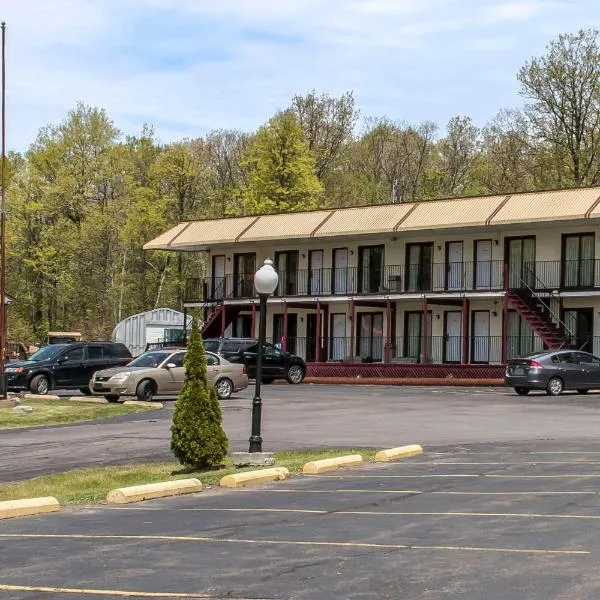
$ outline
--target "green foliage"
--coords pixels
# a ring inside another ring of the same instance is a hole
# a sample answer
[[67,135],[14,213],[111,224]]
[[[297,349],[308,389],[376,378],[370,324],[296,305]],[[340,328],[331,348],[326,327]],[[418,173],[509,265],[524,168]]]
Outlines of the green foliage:
[[600,180],[600,143],[597,130],[600,126],[600,55],[599,32],[595,30],[582,30],[575,34],[561,35],[550,43],[544,56],[533,59],[525,64],[518,74],[522,94],[531,101],[525,112],[534,136],[542,142],[542,149],[554,155],[552,167],[555,185],[596,185]]
[[293,97],[288,110],[278,114],[256,132],[216,130],[200,138],[159,145],[151,127],[145,124],[138,135],[123,137],[104,110],[80,104],[60,123],[44,127],[26,154],[9,153],[7,164],[7,293],[16,298],[8,312],[9,339],[30,343],[41,342],[47,329],[80,330],[87,337],[109,337],[116,323],[129,315],[162,306],[181,307],[185,278],[203,276],[206,268],[204,253],[145,252],[142,245],[181,220],[244,214],[298,211],[318,208],[415,201],[455,195],[502,193],[600,183],[600,52],[597,31],[587,30],[552,40],[543,56],[528,61],[518,73],[522,93],[530,103],[522,110],[503,111],[481,130],[467,117],[453,117],[441,134],[435,122],[408,123],[383,117],[366,119],[359,134],[355,129],[358,115],[351,91],[337,97],[313,92]]
[[196,320],[194,318],[185,361],[186,374],[183,388],[176,402],[173,417],[171,448],[174,455],[185,466],[199,468],[221,464],[226,455],[228,444],[226,435],[222,427],[222,415],[215,388],[207,384],[207,368],[204,348]]
[[315,173],[315,158],[310,154],[298,119],[288,110],[271,119],[268,124],[260,128],[248,150],[245,162],[249,172],[247,188],[242,192],[242,202],[245,214],[258,214],[310,210],[318,207],[323,188]]

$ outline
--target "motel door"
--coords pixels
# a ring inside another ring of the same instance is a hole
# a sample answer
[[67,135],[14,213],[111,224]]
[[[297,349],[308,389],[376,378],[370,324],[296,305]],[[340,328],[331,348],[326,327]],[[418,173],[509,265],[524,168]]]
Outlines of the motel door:
[[521,238],[512,238],[507,240],[506,253],[506,260],[508,264],[509,287],[512,289],[518,289],[528,287],[532,289],[536,287],[535,262],[535,245],[536,241],[534,237],[525,237]]
[[309,291],[309,295],[319,295],[323,293],[323,250],[314,250],[309,252],[309,262],[310,278],[309,283],[310,287]]
[[334,271],[333,277],[334,283],[334,294],[346,294],[348,290],[347,276],[348,276],[348,248],[334,249],[333,259]]
[[220,255],[218,256],[213,256],[212,286],[211,293],[211,297],[216,300],[222,299],[224,295],[225,269],[225,255]]
[[459,241],[460,242],[449,242],[447,245],[447,262],[446,267],[447,275],[446,288],[449,290],[461,290],[463,287],[463,243]]
[[475,289],[480,290],[490,289],[492,282],[492,240],[477,240],[475,243]]
[[461,311],[446,311],[445,315],[444,362],[460,362],[461,356],[461,341],[462,319],[462,315]]
[[490,315],[489,311],[472,311],[473,318],[472,322],[473,328],[472,339],[471,358],[472,362],[481,363],[488,363],[490,359],[490,340],[489,336],[490,326]]
[[347,317],[345,313],[341,314],[331,314],[330,354],[331,360],[344,360],[348,354],[346,351],[346,325]]

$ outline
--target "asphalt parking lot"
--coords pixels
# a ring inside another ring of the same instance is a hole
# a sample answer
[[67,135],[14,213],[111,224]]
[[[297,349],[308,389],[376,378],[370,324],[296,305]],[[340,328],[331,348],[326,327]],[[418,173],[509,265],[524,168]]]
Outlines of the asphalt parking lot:
[[[554,399],[540,393],[519,398],[512,389],[359,385],[264,385],[263,392],[262,430],[265,450],[272,451],[300,448],[327,447],[331,448],[390,447],[407,440],[430,446],[549,439],[598,439],[600,430],[600,392],[583,396],[568,393]],[[0,482],[24,479],[47,473],[91,466],[172,459],[169,447],[173,402],[168,400],[162,410],[97,422],[85,422],[62,426],[0,431]],[[247,450],[250,431],[252,390],[248,389],[221,403],[225,428],[232,451]]]
[[7,600],[110,597],[157,598],[274,599],[405,598],[413,600],[556,600],[560,599],[597,600],[600,596],[600,573],[597,568],[600,551],[600,444],[594,441],[574,442],[562,440],[513,443],[461,444],[425,448],[425,455],[396,463],[372,465],[315,476],[298,477],[268,486],[245,490],[207,490],[201,494],[122,507],[83,507],[40,517],[0,521],[0,597]]

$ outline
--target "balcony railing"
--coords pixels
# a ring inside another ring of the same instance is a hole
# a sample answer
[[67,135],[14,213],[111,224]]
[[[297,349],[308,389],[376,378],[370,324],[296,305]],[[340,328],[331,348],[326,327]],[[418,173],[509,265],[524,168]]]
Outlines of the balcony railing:
[[[502,360],[502,336],[468,336],[465,344],[462,336],[429,336],[426,351],[423,342],[421,335],[395,337],[390,339],[383,336],[375,336],[366,338],[356,337],[331,337],[320,340],[319,359],[323,362],[360,362],[364,363],[381,362],[388,363],[481,364],[500,364]],[[316,338],[296,337],[289,337],[284,339],[268,341],[285,345],[286,350],[302,357],[308,362],[315,362],[317,343]],[[540,339],[534,335],[507,336],[507,358],[525,355],[545,348]],[[584,350],[600,352],[600,337],[592,339]]]
[[[433,263],[424,269],[422,265],[386,265],[380,268],[363,268],[351,267],[288,271],[279,273],[279,283],[275,295],[281,297],[320,297],[336,295],[402,294],[428,292],[483,292],[522,287],[525,283],[534,290],[545,291],[556,289],[565,290],[586,290],[600,288],[600,260],[579,260],[523,262],[517,266],[506,266],[504,261],[490,261]],[[242,299],[256,297],[253,285],[254,272],[202,279],[192,278],[186,281],[185,302],[215,302],[225,298]]]

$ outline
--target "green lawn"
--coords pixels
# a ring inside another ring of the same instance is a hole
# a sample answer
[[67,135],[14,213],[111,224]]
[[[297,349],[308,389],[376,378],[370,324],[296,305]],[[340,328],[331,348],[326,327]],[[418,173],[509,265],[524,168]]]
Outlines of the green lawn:
[[[103,502],[108,491],[115,488],[185,478],[195,477],[201,480],[204,486],[216,485],[223,475],[250,469],[236,469],[228,459],[223,466],[216,469],[200,471],[185,471],[177,462],[153,463],[83,469],[38,477],[24,481],[0,485],[0,501],[35,497],[54,496],[62,503],[96,503]],[[358,453],[366,460],[372,460],[376,450],[341,450],[309,450],[280,452],[276,453],[276,466],[286,466],[292,474],[301,472],[304,463],[313,460]]]
[[64,424],[82,421],[100,419],[150,410],[147,407],[114,403],[106,404],[86,403],[67,400],[36,400],[23,400],[21,404],[33,407],[33,411],[29,413],[21,413],[15,412],[9,407],[0,407],[0,429],[15,428]]

